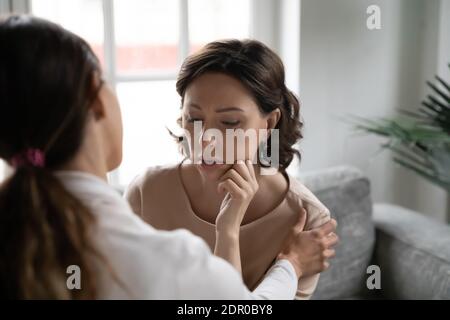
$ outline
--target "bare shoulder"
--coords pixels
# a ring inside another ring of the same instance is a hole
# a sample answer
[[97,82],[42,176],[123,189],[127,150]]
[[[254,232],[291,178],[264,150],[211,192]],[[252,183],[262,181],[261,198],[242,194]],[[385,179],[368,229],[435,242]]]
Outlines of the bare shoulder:
[[150,167],[134,178],[132,182],[128,186],[125,191],[124,196],[135,213],[147,219],[150,213],[155,214],[160,211],[156,210],[152,210],[154,206],[161,202],[160,200],[165,198],[173,189],[177,181],[177,171],[178,165],[168,165],[166,166],[160,166]]
[[135,211],[142,211],[142,202],[144,198],[147,199],[154,200],[151,198],[158,197],[159,192],[166,192],[172,188],[174,183],[176,182],[178,165],[168,165],[164,166],[158,166],[150,167],[135,177],[127,187],[124,194],[125,197],[133,207]]
[[163,182],[168,182],[172,180],[177,177],[178,164],[173,165],[168,165],[148,167],[147,169],[135,177],[129,185],[127,189],[132,189],[136,188],[141,189],[145,189],[149,186],[156,185]]

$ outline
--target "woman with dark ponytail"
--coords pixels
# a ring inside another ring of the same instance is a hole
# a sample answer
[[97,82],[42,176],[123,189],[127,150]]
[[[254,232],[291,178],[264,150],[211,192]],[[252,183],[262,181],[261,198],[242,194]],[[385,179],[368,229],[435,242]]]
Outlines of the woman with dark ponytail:
[[[174,166],[151,168],[132,182],[127,191],[127,197],[134,211],[155,227],[166,230],[186,228],[206,240],[210,247],[217,255],[227,259],[243,274],[243,279],[249,288],[256,288],[277,257],[285,239],[300,214],[305,222],[299,230],[311,230],[332,224],[329,211],[303,184],[287,174],[286,170],[294,158],[301,155],[294,145],[302,138],[299,100],[285,85],[285,73],[282,61],[273,51],[260,42],[253,40],[226,40],[209,43],[203,49],[187,58],[181,68],[176,86],[181,99],[181,117],[179,122],[187,135],[177,138],[182,144],[186,158],[181,164]],[[221,210],[227,198],[245,198],[243,218],[235,228],[233,234],[241,246],[227,246],[226,250],[216,243],[217,232],[222,222]],[[318,273],[310,275],[303,275],[298,282],[296,298],[309,299],[316,288],[319,277]],[[329,266],[326,260],[334,256],[334,250],[329,248],[337,242],[337,236],[333,234],[324,240],[323,270]],[[245,144],[234,137],[239,132],[244,133]],[[222,138],[218,138],[215,133],[221,133]],[[275,155],[275,161],[267,161]]]
[[[11,298],[95,298],[97,293],[92,258],[103,259],[91,240],[90,227],[96,220],[91,210],[65,188],[63,184],[54,174],[55,170],[68,168],[82,146],[87,122],[93,116],[99,93],[103,88],[99,63],[86,42],[55,25],[30,17],[11,17],[0,24],[0,102],[0,157],[8,162],[15,170],[11,177],[0,186],[0,259],[1,295]],[[66,284],[66,267],[76,264],[82,271],[81,284],[82,290],[68,291]],[[113,167],[120,163],[120,149],[110,150]],[[100,174],[107,173],[86,162],[86,167]],[[119,145],[121,137],[120,129],[112,137]]]
[[[119,105],[115,94],[103,80],[98,60],[87,43],[77,36],[50,22],[26,16],[12,16],[0,21],[0,158],[8,162],[13,169],[11,176],[0,185],[0,297],[12,299],[56,299],[129,298],[153,299],[230,298],[293,298],[298,274],[317,271],[319,262],[312,254],[299,256],[300,249],[309,238],[308,234],[293,234],[286,242],[282,255],[258,288],[252,293],[247,290],[237,272],[226,262],[212,255],[202,241],[185,231],[158,232],[133,214],[126,201],[107,184],[107,173],[120,165],[122,157],[122,125]],[[222,213],[226,221],[235,221],[241,203],[235,201],[233,206]],[[279,291],[278,282],[292,288]]]

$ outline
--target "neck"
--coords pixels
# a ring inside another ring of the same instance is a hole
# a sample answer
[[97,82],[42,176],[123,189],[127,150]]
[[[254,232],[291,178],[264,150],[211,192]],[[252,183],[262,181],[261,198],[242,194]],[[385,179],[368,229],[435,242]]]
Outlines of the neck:
[[90,153],[86,152],[81,152],[76,155],[73,159],[66,164],[59,168],[60,170],[69,171],[78,171],[88,173],[96,176],[100,178],[105,181],[107,181],[107,174],[108,172],[106,163],[98,160],[103,158],[98,155],[99,152],[94,152]]
[[[186,190],[190,199],[193,210],[204,219],[213,223],[214,222],[224,197],[217,192],[218,181],[214,181],[207,179],[199,172],[197,168],[190,167],[191,169],[186,168],[184,179]],[[253,221],[263,216],[277,207],[284,198],[289,187],[288,182],[282,174],[278,172],[277,174],[269,176],[261,174],[260,168],[256,166],[255,171],[259,186],[258,191],[251,202],[244,217],[243,224]]]

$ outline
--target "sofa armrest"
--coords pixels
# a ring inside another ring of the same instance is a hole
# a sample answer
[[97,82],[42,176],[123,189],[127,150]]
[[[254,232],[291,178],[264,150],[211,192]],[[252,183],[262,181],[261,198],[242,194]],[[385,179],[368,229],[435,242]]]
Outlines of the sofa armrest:
[[373,214],[376,230],[376,245],[373,262],[381,268],[381,284],[383,297],[393,299],[450,299],[450,226],[439,223],[418,213],[399,206],[387,204],[375,204]]
[[361,171],[354,167],[340,166],[341,167],[328,168],[312,172],[302,172],[297,178],[306,185],[330,211],[333,218],[338,221],[337,233],[340,239],[339,243],[336,247],[336,258],[331,261],[331,267],[321,274],[317,288],[312,299],[345,299],[366,294],[366,281],[367,275],[366,270],[372,258],[375,241],[375,230],[372,215],[373,206],[370,194],[370,181]]

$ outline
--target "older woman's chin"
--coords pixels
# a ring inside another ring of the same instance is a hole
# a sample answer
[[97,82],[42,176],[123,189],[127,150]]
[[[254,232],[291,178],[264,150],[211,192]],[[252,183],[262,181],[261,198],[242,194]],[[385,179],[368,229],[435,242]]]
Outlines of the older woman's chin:
[[205,162],[201,162],[203,163],[196,165],[202,175],[209,180],[219,180],[223,175],[232,165],[226,164],[219,164],[215,163],[209,164]]

